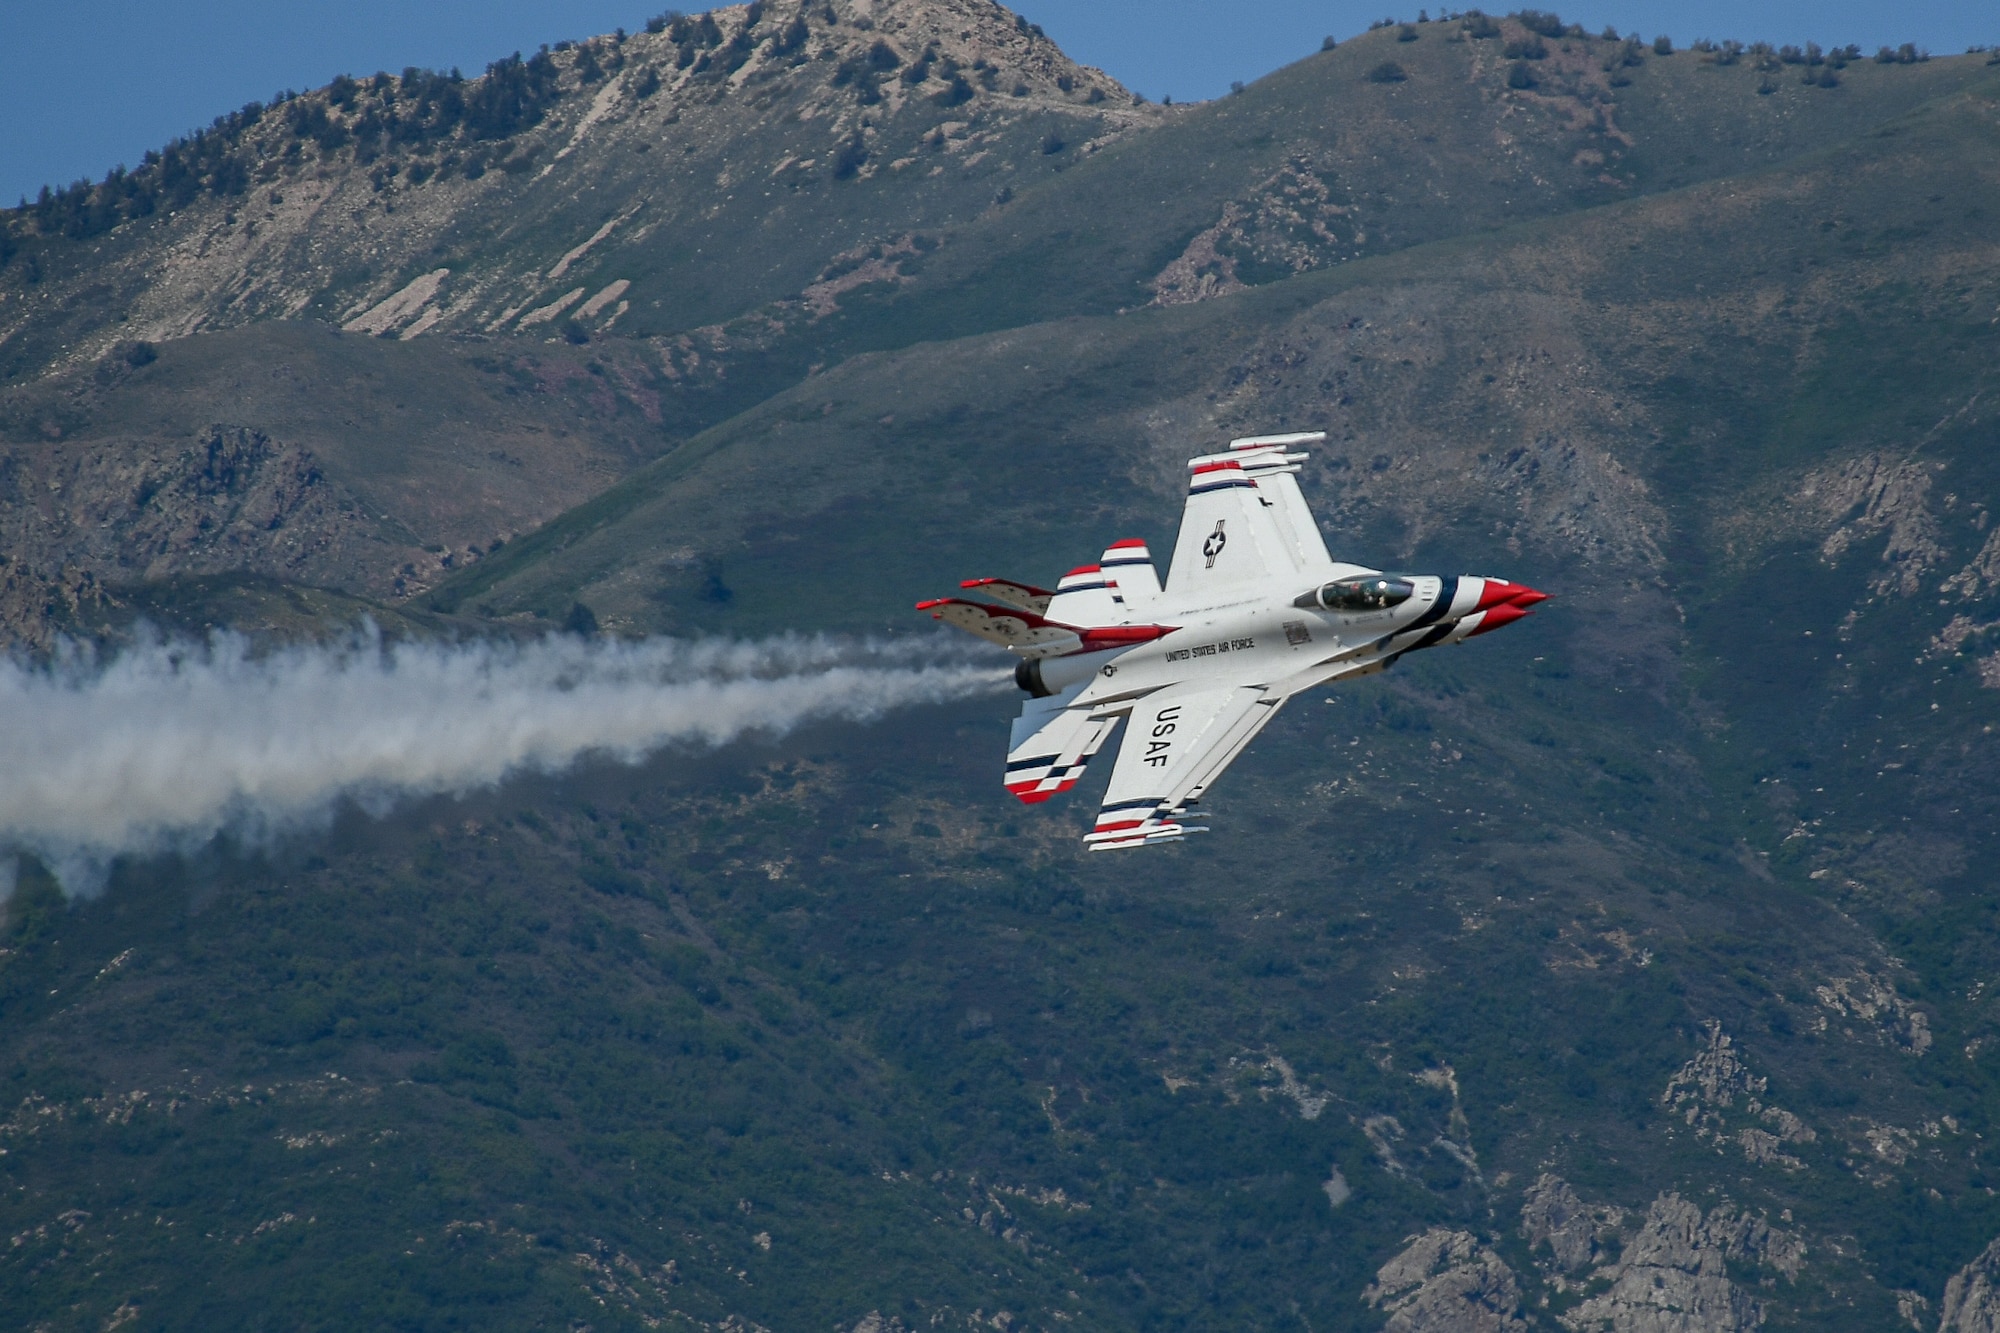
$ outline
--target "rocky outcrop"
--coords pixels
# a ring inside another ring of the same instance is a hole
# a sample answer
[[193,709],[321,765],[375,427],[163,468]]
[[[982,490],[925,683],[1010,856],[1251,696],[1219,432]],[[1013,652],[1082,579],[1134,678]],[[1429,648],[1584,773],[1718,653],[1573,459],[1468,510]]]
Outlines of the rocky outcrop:
[[383,585],[368,591],[387,593],[396,547],[379,540],[373,523],[357,499],[324,477],[311,452],[241,427],[215,426],[191,443],[171,444],[148,440],[96,440],[87,449],[53,445],[0,448],[0,577],[0,631],[7,643],[43,647],[84,609],[102,604],[110,589],[173,575],[245,572],[309,583],[331,583],[351,566],[373,567]]
[[1805,1163],[1783,1149],[1785,1145],[1816,1141],[1817,1133],[1792,1112],[1764,1101],[1769,1081],[1753,1072],[1717,1021],[1709,1021],[1703,1048],[1674,1075],[1659,1098],[1663,1108],[1694,1129],[1697,1139],[1721,1148],[1734,1143],[1750,1162],[1799,1170]]
[[1579,1333],[1607,1329],[1617,1333],[1732,1333],[1757,1328],[1763,1321],[1763,1307],[1730,1277],[1729,1264],[1757,1264],[1795,1278],[1806,1250],[1794,1235],[1772,1227],[1760,1217],[1722,1205],[1707,1213],[1675,1193],[1666,1193],[1654,1201],[1639,1232],[1627,1243],[1619,1260],[1601,1271],[1612,1280],[1610,1288],[1562,1315],[1562,1323]]
[[1843,1019],[1853,1019],[1872,1026],[1879,1040],[1917,1056],[1925,1054],[1933,1043],[1927,1016],[1896,993],[1891,983],[1864,970],[1849,977],[1837,978],[1815,988],[1815,997],[1831,1014]]
[[1234,292],[1277,275],[1289,276],[1358,257],[1368,235],[1354,216],[1354,202],[1325,155],[1301,150],[1293,154],[1279,171],[1258,185],[1246,201],[1226,203],[1216,224],[1194,236],[1185,251],[1150,281],[1154,305],[1186,304]]
[[[177,574],[244,572],[314,584],[342,582],[359,567],[375,573],[361,587],[377,594],[393,593],[394,561],[404,554],[395,540],[384,541],[363,503],[323,475],[311,451],[240,426],[214,426],[190,442],[119,438],[0,448],[0,593],[0,634],[8,643],[42,646],[87,610],[101,606],[116,587]],[[413,541],[407,556],[423,557]]]
[[1996,1239],[1977,1257],[1949,1279],[1944,1294],[1939,1333],[2000,1333],[2000,1239]]
[[1809,477],[1797,497],[1804,508],[1817,509],[1825,519],[1839,524],[1822,544],[1821,555],[1828,563],[1836,563],[1853,545],[1879,534],[1887,537],[1880,561],[1885,567],[1872,578],[1869,586],[1878,594],[1894,593],[1909,597],[1918,591],[1927,573],[1948,555],[1940,540],[1939,521],[1928,504],[1933,474],[1939,465],[1871,454]]
[[92,572],[69,566],[39,570],[15,556],[0,555],[0,647],[46,648],[60,628],[105,605],[105,594]]
[[1411,1238],[1405,1249],[1384,1264],[1363,1297],[1369,1304],[1389,1312],[1385,1328],[1392,1333],[1480,1333],[1527,1328],[1519,1315],[1520,1293],[1514,1273],[1500,1257],[1468,1232],[1436,1228]]
[[1547,1247],[1558,1275],[1579,1272],[1605,1259],[1604,1244],[1615,1237],[1623,1214],[1620,1209],[1586,1204],[1566,1181],[1546,1172],[1526,1191],[1522,1215],[1522,1231],[1532,1248]]

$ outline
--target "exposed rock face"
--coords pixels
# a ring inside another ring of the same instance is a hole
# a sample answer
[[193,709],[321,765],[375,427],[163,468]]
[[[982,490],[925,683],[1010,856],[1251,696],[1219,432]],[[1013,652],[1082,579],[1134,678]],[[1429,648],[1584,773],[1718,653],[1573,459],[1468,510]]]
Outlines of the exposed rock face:
[[1585,1203],[1568,1183],[1555,1175],[1545,1173],[1526,1191],[1521,1227],[1532,1248],[1547,1244],[1559,1273],[1575,1273],[1602,1259],[1601,1243],[1615,1234],[1623,1212],[1614,1208],[1594,1207]]
[[1729,1277],[1728,1263],[1760,1263],[1795,1278],[1804,1257],[1804,1246],[1791,1234],[1772,1228],[1760,1218],[1721,1205],[1705,1216],[1698,1206],[1670,1192],[1655,1199],[1638,1234],[1627,1245],[1619,1262],[1603,1269],[1613,1280],[1611,1288],[1563,1315],[1563,1323],[1576,1331],[1610,1329],[1617,1333],[1733,1333],[1758,1327],[1763,1322],[1763,1308]]
[[1815,996],[1824,1007],[1839,1018],[1853,1018],[1874,1026],[1879,1039],[1897,1046],[1913,1055],[1922,1056],[1933,1043],[1928,1017],[1897,994],[1887,981],[1862,971],[1850,977],[1833,979],[1827,984],[1815,988]]
[[2000,1240],[1996,1240],[1948,1281],[1944,1295],[1939,1333],[2000,1333]]
[[[1881,534],[1887,538],[1880,562],[1886,566],[1871,579],[1871,587],[1879,594],[1912,595],[1918,591],[1928,571],[1947,555],[1939,539],[1939,523],[1928,502],[1936,464],[1887,459],[1872,453],[1825,473],[1809,476],[1798,497],[1805,506],[1818,509],[1827,521],[1840,522],[1821,546],[1822,557],[1836,563],[1854,544]],[[1860,515],[1840,523],[1858,507]]]
[[72,622],[85,610],[102,604],[104,593],[92,572],[65,565],[51,570],[32,567],[15,557],[0,556],[0,644],[37,648],[47,647],[55,627]]
[[1407,1247],[1378,1270],[1377,1281],[1363,1294],[1366,1302],[1390,1312],[1385,1328],[1393,1333],[1485,1333],[1489,1330],[1525,1329],[1519,1314],[1520,1293],[1513,1271],[1493,1251],[1468,1232],[1435,1228],[1411,1239]]
[[103,598],[105,588],[176,574],[247,572],[318,584],[364,545],[376,546],[365,562],[382,572],[385,592],[394,546],[382,544],[358,500],[324,478],[311,452],[240,427],[216,426],[191,443],[177,448],[149,440],[95,441],[91,449],[13,447],[0,452],[0,597],[0,627],[10,642],[40,645],[84,604]]
[[1151,281],[1155,305],[1185,304],[1238,290],[1277,273],[1294,274],[1321,267],[1358,252],[1367,239],[1365,230],[1351,217],[1352,202],[1330,163],[1319,160],[1322,155],[1302,151],[1295,153],[1276,174],[1259,184],[1247,202],[1226,204],[1217,223],[1194,237],[1185,251]]
[[865,1315],[853,1326],[851,1333],[902,1333],[907,1327],[901,1319],[893,1316],[886,1318],[877,1311],[872,1311]]
[[[1777,1165],[1794,1170],[1803,1169],[1804,1163],[1782,1149],[1784,1144],[1814,1142],[1818,1135],[1797,1116],[1783,1108],[1763,1102],[1769,1081],[1753,1073],[1718,1022],[1709,1022],[1704,1047],[1675,1074],[1660,1097],[1661,1106],[1693,1128],[1698,1139],[1720,1147],[1733,1142],[1752,1163]],[[1729,1123],[1747,1115],[1759,1122],[1731,1129]]]

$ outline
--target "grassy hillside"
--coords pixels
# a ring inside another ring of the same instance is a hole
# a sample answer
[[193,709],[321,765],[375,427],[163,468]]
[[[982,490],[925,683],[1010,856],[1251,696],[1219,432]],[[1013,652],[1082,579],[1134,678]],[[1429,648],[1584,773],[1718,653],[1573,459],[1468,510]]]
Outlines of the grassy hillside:
[[[1776,78],[1748,59],[1718,65],[1714,54],[1685,50],[1663,57],[1600,37],[1541,38],[1510,17],[1476,38],[1477,20],[1383,28],[1291,65],[1154,133],[1133,136],[955,235],[912,289],[887,295],[877,340],[895,340],[899,329],[971,332],[1071,314],[1099,313],[1198,295],[1192,277],[1205,270],[1226,291],[1438,240],[1766,167],[1837,143],[1991,74],[1982,55],[1910,65],[1848,64],[1833,88],[1801,83],[1799,66]],[[1524,62],[1505,53],[1538,43],[1544,55]],[[1509,86],[1515,69],[1529,70],[1532,87]],[[1402,76],[1383,83],[1372,77],[1387,62]],[[1170,264],[1194,261],[1162,283]],[[866,329],[873,310],[853,318]]]

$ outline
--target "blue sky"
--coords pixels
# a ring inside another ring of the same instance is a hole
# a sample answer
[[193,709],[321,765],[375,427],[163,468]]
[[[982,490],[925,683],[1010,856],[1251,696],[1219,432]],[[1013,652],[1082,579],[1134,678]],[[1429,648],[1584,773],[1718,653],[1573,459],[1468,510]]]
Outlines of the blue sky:
[[[0,202],[137,160],[146,149],[278,89],[318,87],[340,72],[361,73],[418,65],[476,72],[495,57],[556,40],[639,26],[666,6],[656,0],[69,0],[0,0]],[[1102,68],[1148,97],[1192,100],[1221,95],[1233,80],[1251,81],[1316,49],[1324,35],[1345,39],[1382,17],[1415,18],[1417,7],[1333,0],[1019,0],[1012,7],[1040,25],[1075,58]],[[1911,0],[1893,5],[1842,0],[1591,0],[1590,5],[1541,3],[1588,27],[1671,35],[1679,44],[1700,37],[1875,46],[1913,41],[1939,54],[2000,42],[2000,5],[1991,0]],[[1487,0],[1496,13],[1515,4]]]

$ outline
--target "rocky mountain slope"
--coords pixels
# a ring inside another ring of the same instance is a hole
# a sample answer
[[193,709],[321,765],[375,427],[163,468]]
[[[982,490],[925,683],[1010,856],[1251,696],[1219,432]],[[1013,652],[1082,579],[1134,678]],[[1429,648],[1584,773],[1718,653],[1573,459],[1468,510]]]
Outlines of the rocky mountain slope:
[[[416,70],[345,82],[238,115],[156,163],[10,220],[16,244],[0,326],[8,376],[94,360],[121,339],[167,339],[258,320],[318,318],[358,333],[409,339],[433,332],[551,332],[560,323],[684,332],[786,297],[823,306],[865,265],[920,250],[916,236],[973,214],[1101,145],[1162,118],[1101,73],[1073,65],[1040,33],[980,0],[782,2],[731,7],[498,65],[470,81]],[[87,245],[36,245],[71,231]]]
[[[1214,792],[1211,837],[1127,859],[1077,851],[1089,798],[1022,812],[994,780],[1008,706],[997,698],[430,803],[273,846],[122,864],[103,899],[71,906],[37,865],[24,866],[0,938],[0,1291],[45,1327],[116,1322],[770,1328],[1985,1329],[1995,1321],[2000,1211],[1983,1153],[2000,1116],[1992,874],[2000,816],[2000,538],[1993,537],[2000,77],[1982,55],[1918,62],[1724,48],[1663,54],[1535,15],[1386,27],[1202,108],[1140,107],[992,7],[911,4],[742,12],[550,53],[557,93],[509,137],[402,146],[366,228],[321,217],[199,300],[161,284],[168,239],[219,226],[228,194],[68,242],[16,214],[8,300],[49,300],[0,343],[17,371],[0,404],[0,514],[17,642],[118,629],[136,615],[306,634],[379,601],[414,631],[559,624],[580,604],[606,632],[896,631],[911,601],[976,573],[1046,580],[1116,537],[1171,534],[1187,455],[1247,428],[1326,429],[1302,480],[1336,550],[1386,565],[1502,571],[1559,595],[1529,624],[1287,711]],[[118,284],[207,330],[180,338],[78,285],[93,245]],[[331,130],[296,153],[315,189],[379,197]],[[408,175],[476,142],[505,152],[477,178]],[[694,163],[656,176],[671,106]],[[259,120],[260,164],[283,174],[291,138]],[[347,126],[338,87],[299,99]]]

